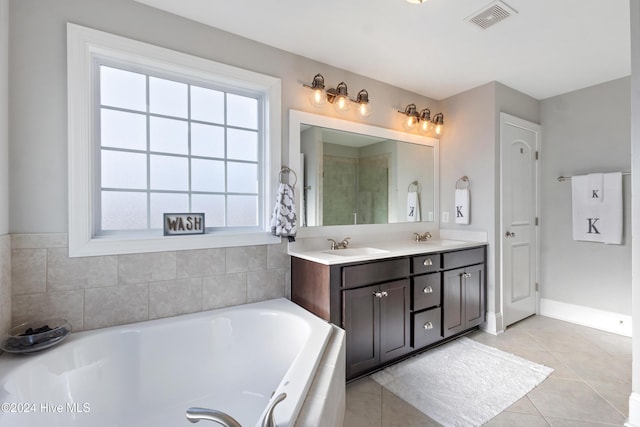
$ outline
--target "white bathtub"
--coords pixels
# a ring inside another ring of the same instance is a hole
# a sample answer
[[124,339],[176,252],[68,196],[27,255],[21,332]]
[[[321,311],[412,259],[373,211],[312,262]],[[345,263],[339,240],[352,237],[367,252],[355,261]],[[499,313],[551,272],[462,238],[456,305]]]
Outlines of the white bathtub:
[[[221,410],[235,418],[244,427],[259,425],[272,395],[286,392],[288,397],[276,406],[275,417],[278,426],[293,426],[302,406],[317,366],[331,333],[331,326],[286,299],[279,299],[259,303],[73,334],[57,347],[31,355],[0,355],[0,427],[39,426],[82,427],[103,426],[165,427],[191,426],[185,415],[186,409],[194,406]],[[200,425],[219,425],[208,421],[201,421]]]

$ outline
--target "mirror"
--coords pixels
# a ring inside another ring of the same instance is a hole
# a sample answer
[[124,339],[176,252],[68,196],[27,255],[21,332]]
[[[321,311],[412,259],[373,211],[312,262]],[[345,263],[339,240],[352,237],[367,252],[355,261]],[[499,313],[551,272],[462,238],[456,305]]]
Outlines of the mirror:
[[431,138],[323,116],[291,110],[290,117],[290,165],[301,177],[296,189],[299,225],[308,227],[340,225],[381,224],[422,221],[430,222],[437,219],[438,140]]

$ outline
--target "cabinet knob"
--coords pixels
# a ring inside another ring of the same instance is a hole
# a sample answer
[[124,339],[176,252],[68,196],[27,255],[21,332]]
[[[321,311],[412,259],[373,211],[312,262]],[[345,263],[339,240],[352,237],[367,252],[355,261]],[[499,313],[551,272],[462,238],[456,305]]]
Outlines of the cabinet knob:
[[385,291],[376,291],[372,294],[377,298],[382,298],[388,296],[388,293]]
[[427,294],[432,293],[433,293],[433,288],[430,286],[428,286],[423,289],[423,293]]
[[433,325],[432,322],[428,321],[430,322],[425,323],[423,327],[425,330],[429,330],[433,329]]
[[432,260],[429,258],[428,258],[424,260],[423,265],[426,266],[432,266],[433,264]]
[[462,275],[466,278],[472,277],[471,276],[472,274],[467,272],[466,272]]

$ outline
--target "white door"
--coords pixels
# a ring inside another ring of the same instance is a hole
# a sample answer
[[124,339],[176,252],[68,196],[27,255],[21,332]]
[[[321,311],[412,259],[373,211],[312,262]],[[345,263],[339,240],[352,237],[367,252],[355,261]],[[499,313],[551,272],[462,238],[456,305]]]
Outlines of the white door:
[[540,141],[540,126],[536,124],[502,113],[500,113],[501,154],[501,252],[502,304],[505,327],[536,313],[537,301],[537,289],[536,280],[537,276],[538,242],[537,224],[538,212],[538,168],[537,163]]

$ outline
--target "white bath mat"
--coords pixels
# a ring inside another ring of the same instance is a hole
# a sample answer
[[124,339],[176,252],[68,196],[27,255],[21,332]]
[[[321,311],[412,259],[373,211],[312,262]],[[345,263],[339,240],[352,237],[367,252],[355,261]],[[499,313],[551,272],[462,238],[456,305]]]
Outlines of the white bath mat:
[[446,426],[481,426],[524,396],[552,373],[553,369],[482,344],[468,338],[463,337],[373,374],[371,378],[434,420]]

